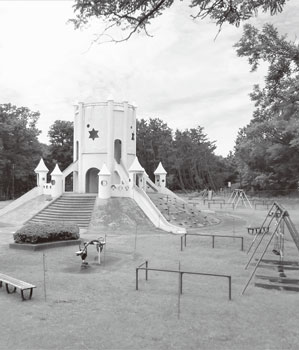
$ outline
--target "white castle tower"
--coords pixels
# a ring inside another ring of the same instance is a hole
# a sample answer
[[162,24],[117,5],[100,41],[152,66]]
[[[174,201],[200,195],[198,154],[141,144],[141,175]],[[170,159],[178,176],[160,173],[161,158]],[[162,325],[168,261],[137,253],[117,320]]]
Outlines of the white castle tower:
[[64,171],[64,178],[71,172],[73,172],[73,191],[79,193],[99,193],[99,174],[104,164],[111,175],[111,185],[125,185],[125,181],[128,177],[127,171],[133,162],[136,156],[136,107],[127,102],[117,103],[112,100],[106,102],[92,103],[79,103],[75,110],[74,131],[74,143],[73,164]]

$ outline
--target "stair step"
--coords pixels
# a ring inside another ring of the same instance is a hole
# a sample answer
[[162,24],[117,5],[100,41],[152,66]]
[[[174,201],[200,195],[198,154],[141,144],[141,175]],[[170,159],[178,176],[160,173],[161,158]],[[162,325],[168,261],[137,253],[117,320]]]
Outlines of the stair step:
[[68,194],[60,197],[53,203],[32,218],[29,222],[40,222],[59,221],[72,222],[77,224],[81,227],[87,227],[90,222],[94,206],[96,195],[80,195]]

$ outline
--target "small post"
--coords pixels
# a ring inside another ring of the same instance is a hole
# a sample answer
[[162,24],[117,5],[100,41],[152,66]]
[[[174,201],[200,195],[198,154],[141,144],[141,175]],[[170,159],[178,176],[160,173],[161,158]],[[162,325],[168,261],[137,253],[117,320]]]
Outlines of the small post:
[[231,300],[231,276],[228,276],[229,282],[229,300]]
[[138,268],[136,268],[136,290],[138,290]]
[[43,253],[43,268],[44,284],[44,297],[45,301],[47,300],[46,287],[46,260],[45,253]]
[[245,250],[244,249],[244,237],[241,237],[241,251]]
[[147,281],[148,279],[148,261],[145,262],[146,267],[145,276]]
[[180,272],[180,294],[183,294],[183,272]]
[[107,236],[105,233],[105,239],[104,254],[103,264],[105,267],[105,261],[106,249],[107,241],[106,236]]
[[179,274],[178,293],[178,319],[180,318],[180,300],[182,288],[181,284],[182,282],[182,278],[180,270],[180,262],[179,260],[179,265],[178,270]]
[[98,263],[100,266],[101,262],[101,248],[100,244],[97,244],[98,254]]
[[214,248],[215,244],[215,237],[216,236],[212,235],[212,248]]
[[184,242],[186,248],[186,241],[187,233],[185,233],[184,236]]
[[183,251],[183,236],[180,237],[181,241],[181,251]]

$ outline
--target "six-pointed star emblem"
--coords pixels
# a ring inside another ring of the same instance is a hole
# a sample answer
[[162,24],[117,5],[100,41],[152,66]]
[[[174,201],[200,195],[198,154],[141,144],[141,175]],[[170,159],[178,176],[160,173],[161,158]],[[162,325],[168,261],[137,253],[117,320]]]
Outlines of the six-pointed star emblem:
[[89,130],[90,136],[89,134],[89,138],[92,138],[94,141],[95,138],[99,138],[98,133],[99,131],[94,129],[94,127],[90,132]]

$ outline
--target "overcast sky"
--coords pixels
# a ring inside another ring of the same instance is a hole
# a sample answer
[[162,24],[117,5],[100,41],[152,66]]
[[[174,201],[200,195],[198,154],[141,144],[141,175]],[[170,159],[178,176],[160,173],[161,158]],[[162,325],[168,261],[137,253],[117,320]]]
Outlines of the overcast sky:
[[[46,1],[42,0],[30,1],[2,1],[0,3],[0,103],[10,103],[20,106],[25,106],[41,113],[38,126],[42,131],[40,142],[47,142],[47,134],[50,126],[58,119],[73,121],[73,105],[78,102],[92,102],[103,101],[112,96],[116,102],[126,100],[138,106],[137,113],[139,119],[158,117],[164,121],[174,130],[203,126],[210,140],[216,142],[217,148],[216,153],[225,156],[233,149],[236,136],[239,129],[249,123],[252,116],[253,105],[248,96],[254,83],[263,83],[265,67],[254,73],[250,73],[250,68],[245,58],[238,58],[233,46],[242,35],[242,27],[238,28],[225,25],[215,41],[218,28],[209,20],[194,22],[190,17],[189,1],[178,1],[174,7],[162,16],[153,21],[149,31],[154,36],[136,35],[128,42],[117,44],[91,44],[101,27],[95,22],[86,30],[74,30],[72,24],[67,24],[67,20],[73,17],[72,5],[74,1]],[[259,26],[266,21],[274,23],[281,33],[287,33],[290,40],[295,40],[299,32],[298,22],[299,12],[298,0],[290,0],[282,14],[274,17],[262,16],[251,22]]]

